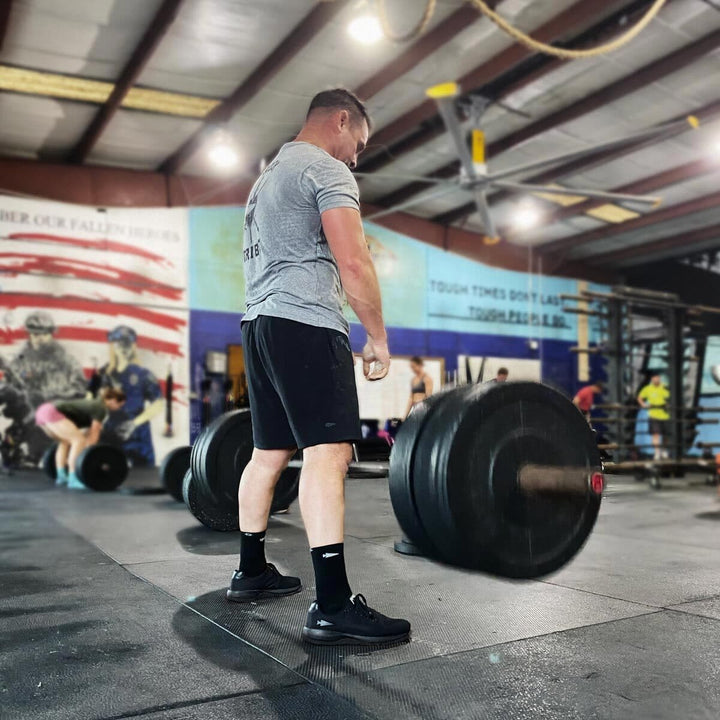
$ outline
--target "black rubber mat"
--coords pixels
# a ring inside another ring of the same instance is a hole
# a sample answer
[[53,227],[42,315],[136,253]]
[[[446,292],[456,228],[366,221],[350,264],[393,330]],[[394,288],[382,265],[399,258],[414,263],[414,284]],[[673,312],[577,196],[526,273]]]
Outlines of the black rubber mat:
[[[21,492],[2,495],[11,522],[0,513],[0,556],[14,565],[0,583],[0,629],[12,650],[0,670],[0,717],[116,718],[140,716],[182,720],[231,717],[462,720],[481,718],[718,718],[718,661],[720,642],[720,543],[713,523],[696,516],[714,509],[713,492],[678,491],[672,495],[633,492],[609,495],[598,529],[575,563],[544,582],[511,583],[392,553],[393,523],[386,513],[386,487],[375,481],[351,481],[347,488],[349,517],[346,547],[352,585],[380,609],[412,619],[412,643],[381,649],[306,646],[300,639],[301,622],[314,594],[310,559],[298,512],[271,520],[267,552],[283,571],[300,574],[307,586],[294,597],[245,605],[228,604],[223,590],[236,563],[237,536],[206,532],[176,503],[158,498],[121,495],[73,495],[30,481]],[[64,645],[60,669],[53,664],[55,629]],[[79,648],[77,658],[66,647]]]
[[17,481],[0,485],[3,491],[0,513],[0,714],[3,720],[73,720],[132,717],[231,717],[233,712],[242,710],[241,716],[273,718],[359,718],[364,716],[325,690],[308,685],[303,678],[266,655],[262,654],[150,584],[139,580],[86,541],[55,522],[45,506],[53,497],[30,484],[16,487],[20,492],[7,492]]
[[718,665],[720,658],[720,623],[703,618],[687,616],[671,611],[662,611],[655,614],[608,623],[384,669],[359,677],[345,677],[342,690],[347,697],[362,696],[363,708],[382,717],[391,717],[388,707],[391,702],[397,718],[433,720],[461,718],[571,720],[641,720],[716,719],[720,711],[720,687]]
[[255,693],[229,699],[207,702],[200,705],[184,706],[143,715],[141,720],[372,720],[371,716],[365,714],[317,685],[305,684],[274,689],[261,693]]

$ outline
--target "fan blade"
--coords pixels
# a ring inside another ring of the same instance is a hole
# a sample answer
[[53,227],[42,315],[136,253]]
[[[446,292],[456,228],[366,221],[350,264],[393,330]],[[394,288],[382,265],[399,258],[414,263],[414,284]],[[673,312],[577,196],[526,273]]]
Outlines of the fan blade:
[[490,174],[486,179],[491,182],[522,173],[536,170],[563,162],[579,159],[602,151],[607,150],[627,144],[652,139],[659,140],[663,139],[663,135],[672,135],[676,131],[684,126],[695,129],[698,125],[697,119],[692,116],[687,117],[655,128],[647,129],[627,136],[603,143],[578,151],[550,157],[545,159],[510,168],[505,170]]
[[437,185],[457,185],[456,181],[445,179],[447,178],[437,178],[408,174],[399,173],[395,174],[389,173],[375,173],[353,172],[353,176],[360,178],[367,178],[379,180],[387,179],[390,180],[400,180],[412,182],[420,182]]
[[491,183],[493,186],[511,191],[563,195],[580,196],[617,202],[623,202],[645,204],[657,206],[662,202],[662,198],[655,196],[644,196],[585,189],[516,183],[508,181],[499,181]]
[[376,212],[362,218],[366,221],[371,221],[377,218],[400,211],[449,194],[458,189],[454,186],[450,188],[444,188],[440,191],[425,195],[417,196],[410,200]]
[[476,170],[466,140],[462,127],[456,115],[454,98],[448,97],[436,99],[437,106],[446,128],[452,140],[461,163],[461,165],[468,178],[473,179],[477,176]]
[[487,202],[486,190],[477,190],[474,192],[476,208],[482,220],[484,231],[488,237],[493,239],[497,237],[497,232],[493,221],[491,215],[489,206]]

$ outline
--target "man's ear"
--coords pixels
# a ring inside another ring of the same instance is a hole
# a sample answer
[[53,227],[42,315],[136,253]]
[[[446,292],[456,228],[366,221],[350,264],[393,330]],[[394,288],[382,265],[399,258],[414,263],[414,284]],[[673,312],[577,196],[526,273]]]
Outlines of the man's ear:
[[340,128],[344,127],[348,127],[350,123],[350,116],[347,110],[344,109],[340,111],[338,118]]

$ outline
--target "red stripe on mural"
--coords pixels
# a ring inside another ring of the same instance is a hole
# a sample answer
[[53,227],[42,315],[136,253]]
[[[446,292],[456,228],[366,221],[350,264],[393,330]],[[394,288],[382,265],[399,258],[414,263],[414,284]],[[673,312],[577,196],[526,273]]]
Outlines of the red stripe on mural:
[[[95,328],[68,326],[61,326],[56,329],[54,336],[57,340],[65,340],[105,344],[109,342],[107,338],[107,331]],[[142,335],[137,335],[137,348],[179,357],[184,355],[179,345],[175,343],[159,340],[155,338]],[[10,345],[27,339],[27,331],[22,328],[10,329],[0,328],[0,344]]]
[[[55,333],[55,338],[59,340],[66,340],[81,341],[103,343],[108,343],[106,330],[93,328],[70,326],[60,326]],[[137,335],[137,344],[138,348],[154,352],[163,353],[180,357],[183,355],[179,344],[159,340],[155,338],[142,335]]]
[[4,328],[0,327],[0,344],[7,345],[11,345],[18,341],[27,338],[27,331],[21,328],[14,329]]
[[76,296],[56,296],[43,294],[23,293],[0,293],[0,307],[11,309],[26,307],[49,309],[63,309],[117,317],[122,315],[140,320],[171,330],[178,330],[188,324],[185,319],[147,309],[143,307],[133,305],[90,300]]
[[156,262],[164,262],[166,258],[139,247],[128,244],[106,239],[99,239],[93,240],[39,233],[19,233],[10,233],[5,239],[12,240],[28,240],[53,243],[98,250],[118,252],[131,255],[135,255]]
[[0,263],[0,273],[15,276],[22,273],[30,274],[34,273],[43,274],[69,276],[84,280],[98,281],[121,287],[137,294],[148,292],[173,300],[180,300],[184,291],[180,288],[175,288],[158,282],[139,274],[82,261],[51,257],[8,253],[0,253],[0,259],[11,260],[20,260],[20,263]]

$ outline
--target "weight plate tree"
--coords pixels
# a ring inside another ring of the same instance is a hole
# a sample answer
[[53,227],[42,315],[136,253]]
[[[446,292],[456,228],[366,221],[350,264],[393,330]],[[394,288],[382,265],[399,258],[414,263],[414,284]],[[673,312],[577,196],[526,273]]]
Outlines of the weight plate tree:
[[77,476],[87,488],[97,491],[113,491],[122,484],[128,475],[128,465],[126,456],[121,449],[111,445],[96,444],[85,448],[79,456],[76,465]]
[[172,450],[165,456],[160,467],[160,475],[163,485],[166,490],[173,498],[179,502],[183,502],[182,487],[185,474],[190,468],[192,446],[180,446]]

